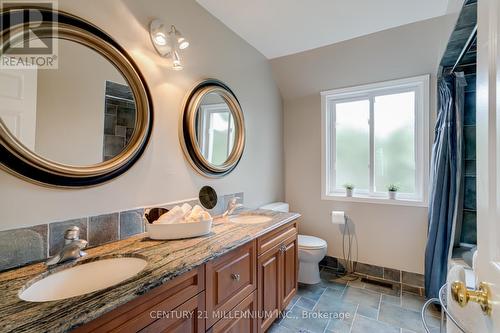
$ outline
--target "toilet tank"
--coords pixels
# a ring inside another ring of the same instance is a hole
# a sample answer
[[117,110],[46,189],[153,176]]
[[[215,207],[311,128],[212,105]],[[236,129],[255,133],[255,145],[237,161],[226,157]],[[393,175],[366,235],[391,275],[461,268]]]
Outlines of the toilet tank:
[[273,202],[260,207],[260,209],[264,209],[282,212],[289,212],[289,204],[284,202]]

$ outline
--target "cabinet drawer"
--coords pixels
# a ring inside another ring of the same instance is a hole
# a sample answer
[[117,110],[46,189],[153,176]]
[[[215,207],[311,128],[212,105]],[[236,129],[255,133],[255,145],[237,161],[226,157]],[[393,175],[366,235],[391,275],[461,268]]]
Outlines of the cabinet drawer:
[[211,327],[222,315],[221,314],[230,310],[256,289],[256,260],[255,241],[253,241],[229,253],[206,264],[206,298],[207,320],[207,327]]
[[156,321],[158,317],[150,315],[152,311],[171,311],[203,291],[204,287],[204,265],[174,279],[129,302],[106,314],[74,330],[74,332],[137,332]]
[[248,296],[233,309],[223,318],[216,323],[209,332],[212,333],[257,333],[257,291],[255,291]]
[[257,241],[258,255],[260,255],[271,249],[289,238],[296,236],[298,234],[297,225],[294,221],[294,223],[287,224],[269,233],[258,238]]

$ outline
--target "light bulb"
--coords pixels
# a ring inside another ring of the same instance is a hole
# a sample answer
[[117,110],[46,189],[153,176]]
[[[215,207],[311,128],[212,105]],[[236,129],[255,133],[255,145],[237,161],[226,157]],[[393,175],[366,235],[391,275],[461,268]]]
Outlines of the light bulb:
[[154,38],[154,42],[158,45],[159,45],[163,46],[167,44],[167,39],[166,35],[163,32],[159,32],[155,34]]
[[181,39],[183,40],[179,42],[179,49],[185,49],[189,46],[189,42],[183,38]]

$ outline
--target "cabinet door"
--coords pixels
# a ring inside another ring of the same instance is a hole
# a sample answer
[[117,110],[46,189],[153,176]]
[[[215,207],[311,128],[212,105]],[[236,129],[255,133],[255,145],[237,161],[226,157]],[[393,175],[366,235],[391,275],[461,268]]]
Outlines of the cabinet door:
[[282,250],[282,258],[283,272],[281,290],[281,310],[283,310],[288,304],[296,293],[298,285],[298,250],[297,237],[293,237],[285,241]]
[[227,316],[216,323],[212,328],[210,332],[213,333],[256,333],[258,324],[257,321],[257,293],[255,290],[251,295],[247,296],[243,301],[232,310],[231,310]]
[[205,291],[192,298],[172,311],[162,314],[162,318],[157,320],[139,332],[143,333],[201,333],[205,333],[205,325],[204,312],[205,308],[204,304],[205,298]]
[[259,257],[258,262],[258,308],[260,312],[259,315],[259,332],[265,332],[270,326],[274,320],[278,317],[281,306],[281,295],[282,283],[281,278],[282,274],[281,269],[282,254],[279,246],[276,246]]

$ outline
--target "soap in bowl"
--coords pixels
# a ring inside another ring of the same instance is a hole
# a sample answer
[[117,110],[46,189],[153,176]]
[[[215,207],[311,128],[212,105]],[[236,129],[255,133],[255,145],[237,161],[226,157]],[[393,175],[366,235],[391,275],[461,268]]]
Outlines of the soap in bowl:
[[146,230],[150,239],[159,240],[172,240],[177,239],[190,238],[202,236],[210,233],[213,219],[204,221],[189,223],[158,224],[154,224],[146,223]]

